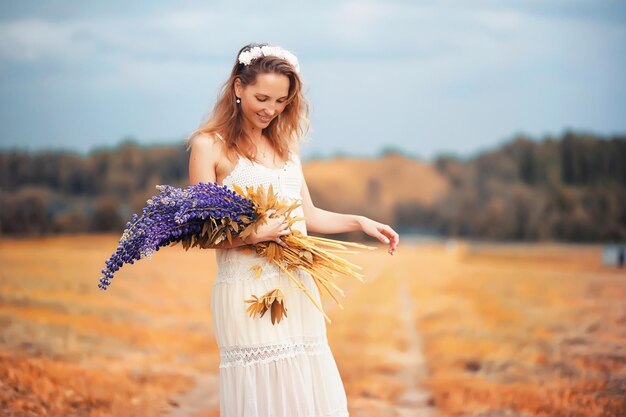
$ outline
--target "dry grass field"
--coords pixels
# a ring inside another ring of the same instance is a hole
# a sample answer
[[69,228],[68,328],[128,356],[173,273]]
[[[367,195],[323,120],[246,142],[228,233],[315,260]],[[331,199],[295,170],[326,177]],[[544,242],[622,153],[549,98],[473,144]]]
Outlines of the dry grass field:
[[[346,387],[352,417],[417,416],[626,416],[626,272],[601,266],[600,246],[544,244],[402,243],[393,257],[381,249],[352,258],[366,270],[367,283],[341,282],[347,294],[342,311],[329,300],[325,305],[333,322],[328,325],[329,340]],[[184,250],[179,246],[163,249],[151,259],[122,267],[106,293],[96,287],[104,261],[115,248],[119,236],[113,234],[0,240],[0,416],[110,416],[209,417],[218,415],[216,374],[220,358],[212,335],[209,301],[215,263],[212,251]]]

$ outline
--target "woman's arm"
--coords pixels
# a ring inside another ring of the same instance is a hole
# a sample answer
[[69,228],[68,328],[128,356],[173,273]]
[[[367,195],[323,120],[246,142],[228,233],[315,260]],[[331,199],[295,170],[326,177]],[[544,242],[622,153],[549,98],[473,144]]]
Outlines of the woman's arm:
[[[200,182],[216,182],[216,171],[217,163],[224,153],[222,142],[210,136],[199,136],[194,138],[192,143],[189,162],[189,179],[190,185],[194,185]],[[231,244],[226,240],[211,247],[225,249],[248,245],[264,241],[272,240],[283,246],[285,245],[280,236],[290,233],[285,221],[284,216],[268,218],[266,223],[258,227],[256,231],[251,233],[244,241],[239,237],[234,237]],[[268,217],[273,213],[268,212]]]
[[338,213],[325,210],[315,207],[312,201],[305,178],[303,178],[302,191],[302,204],[305,220],[307,230],[313,232],[327,234],[361,231],[389,245],[388,253],[393,254],[399,242],[399,235],[389,226],[360,215]]
[[191,186],[203,182],[216,182],[216,169],[218,160],[222,153],[222,148],[220,142],[213,137],[205,135],[193,137],[189,159],[189,181]]

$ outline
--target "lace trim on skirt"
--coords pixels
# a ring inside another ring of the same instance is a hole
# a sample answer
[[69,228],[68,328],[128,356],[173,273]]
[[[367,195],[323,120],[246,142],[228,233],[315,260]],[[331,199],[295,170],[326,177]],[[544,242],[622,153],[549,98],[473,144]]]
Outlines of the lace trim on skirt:
[[299,340],[272,344],[224,347],[220,349],[220,368],[226,368],[236,366],[249,366],[261,363],[266,363],[287,358],[292,358],[301,355],[317,355],[331,353],[326,337],[319,337],[319,338]]

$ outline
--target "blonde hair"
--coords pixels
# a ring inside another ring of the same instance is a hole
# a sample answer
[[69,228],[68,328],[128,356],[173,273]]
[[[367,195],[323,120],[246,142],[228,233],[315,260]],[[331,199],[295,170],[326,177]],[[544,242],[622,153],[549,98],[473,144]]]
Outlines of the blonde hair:
[[[227,155],[230,158],[237,154],[253,160],[256,152],[256,148],[251,138],[243,130],[243,115],[235,100],[235,80],[239,79],[243,86],[254,84],[259,74],[270,73],[282,74],[289,78],[289,87],[287,103],[282,113],[271,121],[263,131],[275,151],[282,159],[286,159],[292,141],[299,143],[307,132],[309,127],[309,106],[302,92],[302,82],[295,68],[284,59],[273,56],[263,56],[253,60],[249,65],[244,65],[236,60],[229,77],[221,89],[216,102],[212,111],[199,128],[192,132],[186,140],[187,151],[191,148],[192,139],[200,134],[221,135],[226,145]],[[241,48],[237,56],[244,51],[248,51],[253,47],[267,45],[251,43]]]

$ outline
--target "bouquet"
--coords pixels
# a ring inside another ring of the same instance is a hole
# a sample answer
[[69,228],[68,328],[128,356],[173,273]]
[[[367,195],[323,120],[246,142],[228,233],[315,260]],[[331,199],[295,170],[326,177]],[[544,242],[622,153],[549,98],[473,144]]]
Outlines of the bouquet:
[[[181,243],[186,251],[191,247],[213,248],[224,240],[232,242],[233,237],[239,236],[244,239],[261,224],[266,223],[268,210],[276,210],[275,215],[284,215],[289,226],[304,218],[291,216],[292,211],[300,205],[298,201],[289,203],[281,199],[275,194],[271,185],[266,189],[262,186],[243,189],[234,185],[232,190],[215,182],[202,182],[183,189],[167,185],[156,185],[160,193],[147,200],[147,206],[143,208],[141,216],[133,214],[120,239],[117,249],[105,263],[98,287],[103,290],[107,289],[116,272],[126,263],[131,264],[140,259],[149,258],[163,246]],[[310,292],[292,273],[298,269],[309,273],[320,291],[324,290],[343,308],[336,294],[344,296],[343,290],[335,284],[334,279],[342,274],[364,281],[359,267],[342,258],[340,254],[357,253],[347,248],[374,249],[361,244],[305,235],[296,229],[291,234],[281,237],[286,246],[284,247],[273,241],[261,242],[251,245],[257,254],[279,267],[308,297],[323,314],[326,320],[331,321]],[[270,310],[272,324],[278,323],[287,313],[284,296],[278,287],[260,296],[254,295],[244,302],[251,304],[246,308],[251,317],[262,316]],[[262,265],[252,266],[258,278],[262,272]]]

